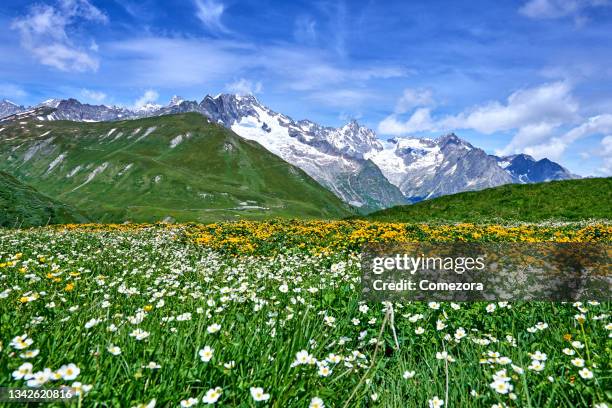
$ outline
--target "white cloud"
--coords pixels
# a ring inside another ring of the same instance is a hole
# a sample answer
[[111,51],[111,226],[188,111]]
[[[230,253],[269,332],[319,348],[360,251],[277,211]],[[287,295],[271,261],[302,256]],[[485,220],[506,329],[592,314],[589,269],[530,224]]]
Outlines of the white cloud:
[[553,82],[530,88],[518,90],[509,96],[505,104],[494,101],[471,109],[458,115],[445,117],[439,121],[439,127],[454,129],[473,129],[486,134],[543,124],[554,126],[569,122],[576,118],[578,110],[578,104],[571,94],[571,88],[567,82]]
[[603,162],[599,172],[603,175],[608,176],[612,175],[612,134],[603,138],[601,142],[601,154]]
[[574,18],[577,24],[583,24],[586,18],[582,13],[586,9],[597,7],[610,5],[610,2],[606,0],[528,0],[519,10],[520,13],[530,18],[537,19],[553,19],[566,17],[570,16]]
[[261,82],[253,82],[242,77],[241,79],[226,85],[226,89],[230,92],[239,95],[254,95],[259,93],[262,91],[263,87]]
[[345,109],[358,107],[362,105],[367,101],[373,101],[371,100],[377,96],[366,90],[358,89],[345,88],[343,89],[329,89],[313,91],[308,94],[307,99],[317,102],[319,104],[336,108],[345,108]]
[[570,129],[564,133],[550,134],[548,139],[544,138],[532,140],[526,139],[519,143],[511,143],[512,149],[506,148],[499,153],[506,154],[524,152],[538,158],[547,157],[553,159],[557,159],[561,157],[571,145],[580,140],[590,136],[608,134],[612,133],[612,114],[603,114],[588,118],[581,124]]
[[195,0],[195,5],[197,9],[197,13],[196,14],[198,18],[206,27],[210,31],[214,33],[220,32],[225,33],[229,32],[222,22],[221,18],[224,12],[225,8],[224,4],[211,0]]
[[19,31],[21,46],[32,53],[35,58],[45,65],[51,66],[63,71],[96,71],[99,65],[98,59],[79,46],[75,45],[74,39],[69,36],[67,29],[79,19],[102,23],[106,23],[108,19],[105,14],[86,0],[60,0],[55,7],[45,4],[32,6],[26,16],[15,19],[10,28]]
[[449,115],[438,118],[432,118],[430,107],[417,109],[407,121],[402,121],[399,117],[398,112],[406,112],[412,108],[434,104],[430,92],[422,91],[406,90],[397,103],[396,113],[390,115],[381,122],[379,128],[382,133],[398,135],[409,132],[428,131],[452,131],[462,129],[471,129],[486,134],[490,134],[503,131],[522,129],[523,133],[519,138],[524,138],[526,134],[541,134],[546,130],[550,130],[564,123],[568,123],[577,118],[578,106],[571,93],[571,88],[567,82],[553,82],[531,88],[521,89],[512,93],[505,102],[492,101],[474,107],[456,115]]
[[300,16],[295,20],[294,33],[294,37],[298,42],[303,43],[311,44],[315,42],[317,38],[317,33],[316,20],[309,16]]
[[392,135],[402,135],[419,132],[433,130],[436,126],[431,117],[431,112],[429,108],[419,108],[413,113],[407,121],[400,121],[396,115],[390,115],[379,123],[378,129],[380,133]]
[[5,98],[22,98],[27,96],[27,92],[20,87],[13,84],[7,83],[0,83],[0,97]]
[[81,95],[87,99],[97,102],[101,102],[105,100],[107,96],[105,93],[98,91],[91,90],[87,89],[82,89],[81,91]]
[[141,108],[147,104],[156,102],[159,97],[159,93],[154,90],[150,89],[145,91],[143,95],[138,99],[136,101],[134,104],[135,109],[136,108]]
[[407,112],[417,107],[432,106],[434,102],[433,96],[431,90],[425,89],[416,89],[406,88],[396,104],[395,111],[396,114],[402,114]]

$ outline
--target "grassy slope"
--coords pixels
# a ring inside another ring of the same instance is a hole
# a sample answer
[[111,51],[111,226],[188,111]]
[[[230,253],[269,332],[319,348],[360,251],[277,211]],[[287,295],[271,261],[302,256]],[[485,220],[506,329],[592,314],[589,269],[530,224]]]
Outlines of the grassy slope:
[[23,184],[13,177],[6,173],[0,171],[0,227],[26,227],[50,224],[55,224],[79,222],[87,221],[87,219],[70,207],[54,200],[40,193],[33,188]]
[[594,178],[590,179],[571,180],[523,185],[508,185],[472,192],[467,192],[441,197],[411,205],[395,207],[370,214],[367,219],[379,221],[412,222],[447,221],[456,222],[473,222],[510,220],[532,222],[555,219],[571,221],[589,219],[612,219],[611,207],[612,199],[612,178]]
[[[110,222],[133,221],[155,221],[170,217],[178,221],[206,222],[239,218],[257,219],[273,217],[334,218],[351,215],[352,209],[302,171],[272,154],[255,142],[246,140],[197,114],[190,113],[137,120],[106,123],[38,122],[3,124],[6,129],[0,133],[0,170],[4,169],[49,195],[82,209],[98,221]],[[191,137],[170,149],[171,139],[189,133]],[[50,170],[50,164],[61,154],[66,154],[62,162]],[[147,129],[156,126],[156,131],[141,139]],[[94,172],[106,163],[106,167],[87,182]],[[70,175],[78,165],[82,167],[74,175]],[[28,151],[35,152],[28,160]],[[116,129],[110,136],[106,136],[112,129]],[[135,136],[131,136],[137,129],[141,129]]]

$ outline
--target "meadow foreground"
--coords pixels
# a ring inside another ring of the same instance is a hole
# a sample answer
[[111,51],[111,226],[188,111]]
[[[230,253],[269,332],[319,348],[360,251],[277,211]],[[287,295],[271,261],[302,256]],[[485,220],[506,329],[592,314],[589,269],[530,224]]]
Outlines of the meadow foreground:
[[102,225],[49,227],[29,230],[0,230],[0,385],[12,387],[56,387],[69,384],[80,392],[74,406],[155,406],[328,407],[380,406],[385,407],[603,407],[612,397],[610,350],[612,343],[610,304],[597,302],[555,303],[366,303],[360,300],[360,248],[364,242],[413,241],[542,241],[611,242],[612,228],[606,224],[526,225],[508,226],[382,224],[367,222],[278,222],[223,223],[206,225]]

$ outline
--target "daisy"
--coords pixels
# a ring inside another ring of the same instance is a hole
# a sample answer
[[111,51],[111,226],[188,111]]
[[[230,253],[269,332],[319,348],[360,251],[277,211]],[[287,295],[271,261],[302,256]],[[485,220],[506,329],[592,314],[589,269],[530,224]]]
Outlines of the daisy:
[[436,396],[433,397],[433,398],[428,401],[429,405],[429,408],[441,408],[444,404],[444,400],[440,399]]
[[215,350],[209,347],[210,346],[206,346],[198,352],[202,362],[209,362],[212,358],[214,351]]
[[405,371],[402,376],[405,379],[410,379],[414,377],[415,375],[415,371]]
[[208,404],[215,404],[218,400],[220,397],[222,393],[222,389],[221,387],[217,387],[213,389],[209,389],[206,394],[202,399],[202,402]]
[[219,331],[221,327],[220,325],[215,323],[207,327],[207,331],[209,334],[213,334]]
[[121,354],[121,350],[120,347],[113,345],[111,345],[107,347],[107,351],[113,355],[119,355]]
[[270,398],[270,394],[264,392],[263,388],[259,387],[251,387],[250,390],[251,395],[255,402],[264,401],[268,400]]
[[585,363],[583,359],[579,358],[575,358],[571,360],[571,362],[574,366],[579,367],[584,367],[584,363]]
[[33,365],[30,363],[23,363],[19,368],[12,373],[12,375],[15,380],[19,380],[24,378],[32,373]]
[[39,354],[40,350],[38,349],[33,349],[35,350],[31,350],[25,351],[26,352],[20,354],[20,357],[24,359],[34,358],[35,357]]
[[584,368],[579,371],[579,375],[584,379],[592,379],[593,377],[594,376],[592,370],[591,372],[588,368]]
[[323,408],[325,407],[324,403],[322,399],[318,397],[315,397],[311,399],[309,406],[309,408]]
[[130,336],[135,338],[137,340],[142,340],[146,338],[150,335],[150,333],[142,330],[138,328],[138,329],[133,330],[130,334]]
[[61,375],[64,380],[73,380],[79,375],[80,371],[80,370],[75,364],[71,363],[72,364],[65,365],[61,367],[58,371]]
[[187,400],[183,400],[180,402],[180,406],[183,407],[190,407],[194,406],[198,403],[198,399],[194,398],[188,398]]
[[14,348],[19,350],[24,349],[28,347],[33,344],[33,340],[30,338],[25,334],[23,334],[25,335],[17,336],[11,340],[10,346]]

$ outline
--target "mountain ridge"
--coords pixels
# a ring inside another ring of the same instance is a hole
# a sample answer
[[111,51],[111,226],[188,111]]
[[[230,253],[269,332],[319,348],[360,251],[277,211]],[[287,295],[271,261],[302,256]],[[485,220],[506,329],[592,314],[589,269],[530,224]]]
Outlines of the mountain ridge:
[[211,222],[223,220],[272,218],[337,218],[353,214],[354,210],[301,170],[271,153],[255,141],[248,140],[196,113],[181,114],[111,122],[40,121],[35,119],[0,123],[0,170],[6,171],[50,196],[81,209],[98,222],[121,222],[126,221],[147,222],[165,220]]
[[[215,96],[207,95],[199,102],[189,101],[175,95],[166,106],[152,104],[138,109],[130,109],[114,106],[81,104],[77,99],[49,100],[30,110],[24,109],[0,120],[22,120],[29,115],[40,120],[104,121],[129,120],[189,112],[196,112],[248,139],[256,141],[269,151],[301,169],[345,202],[367,212],[463,191],[477,190],[512,183],[525,183],[578,178],[562,166],[547,159],[536,160],[524,154],[501,157],[489,154],[451,133],[434,139],[426,138],[402,137],[385,140],[379,139],[374,131],[353,120],[338,128],[323,126],[309,120],[297,120],[262,105],[254,95],[219,94]],[[373,163],[377,171],[368,162]]]

